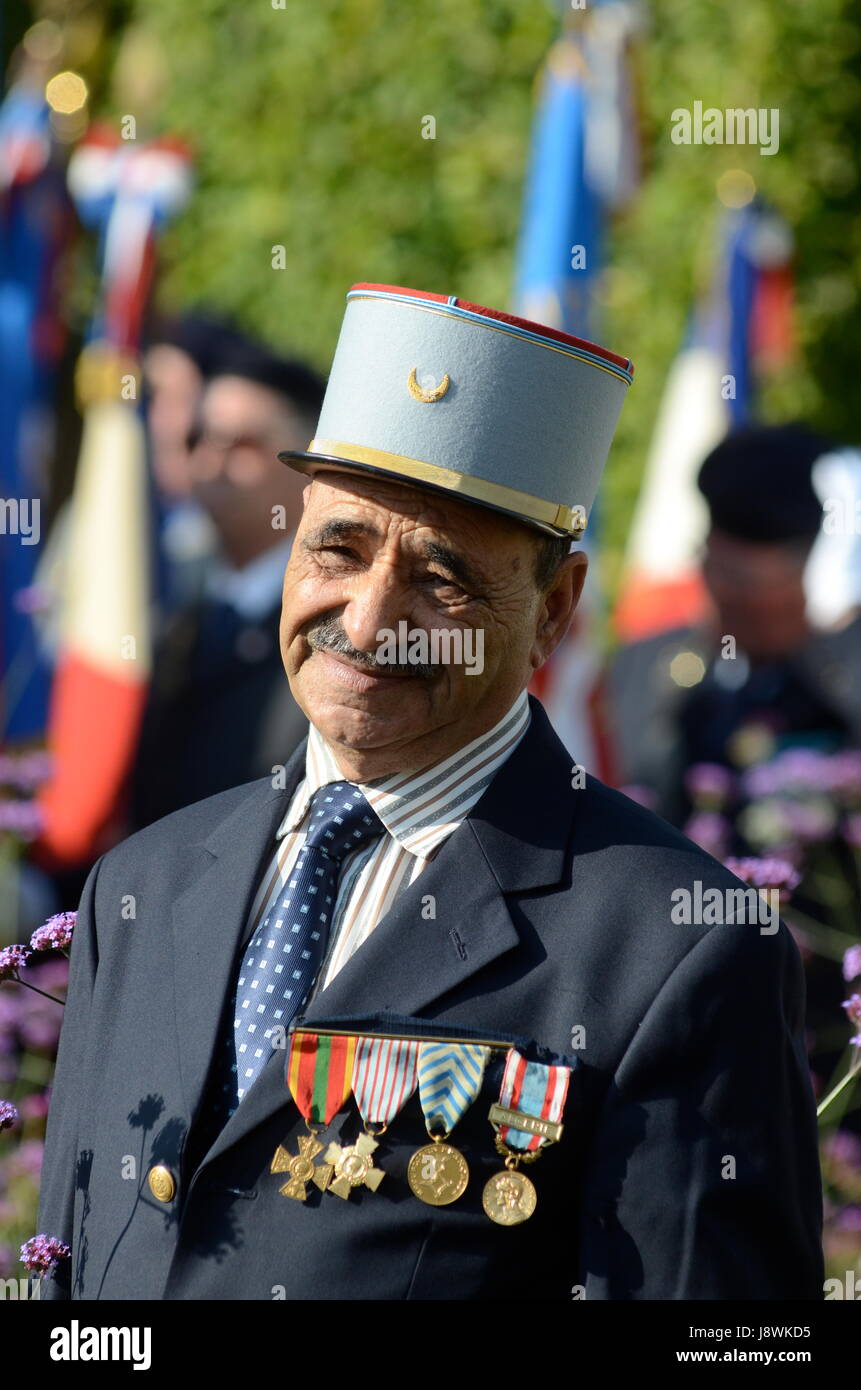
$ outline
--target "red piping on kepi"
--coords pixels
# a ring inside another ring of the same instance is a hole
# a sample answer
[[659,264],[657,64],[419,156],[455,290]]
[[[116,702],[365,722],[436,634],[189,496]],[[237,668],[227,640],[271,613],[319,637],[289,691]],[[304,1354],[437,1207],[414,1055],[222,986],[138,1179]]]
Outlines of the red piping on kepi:
[[[590,341],[578,338],[563,331],[546,325],[455,297],[453,306],[533,332],[541,336],[554,339],[568,345],[591,352],[622,368],[632,375],[634,370],[630,360]],[[351,286],[349,293],[364,290],[387,292],[442,304],[449,305],[452,301],[450,296],[417,290],[407,287],[367,282],[359,282]]]

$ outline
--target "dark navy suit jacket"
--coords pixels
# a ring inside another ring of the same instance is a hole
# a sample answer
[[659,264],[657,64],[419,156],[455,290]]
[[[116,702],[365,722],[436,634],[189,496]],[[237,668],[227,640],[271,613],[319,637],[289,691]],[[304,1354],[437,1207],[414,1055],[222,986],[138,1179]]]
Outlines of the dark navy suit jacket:
[[[248,929],[248,911],[291,794],[304,773],[304,744],[295,752],[280,791],[263,778],[175,813],[133,836],[97,862],[84,889],[71,956],[70,987],[48,1123],[39,1230],[69,1242],[73,1256],[47,1281],[42,1297],[85,1299],[454,1299],[822,1299],[821,1191],[815,1114],[803,1035],[804,983],[799,953],[786,927],[764,934],[756,924],[678,925],[671,917],[675,889],[739,888],[735,877],[667,824],[594,778],[572,789],[572,761],[534,698],[531,727],[466,820],[329,985],[305,1008],[308,1021],[389,1011],[436,1020],[439,1025],[523,1036],[564,1055],[578,1044],[561,1139],[528,1168],[539,1198],[534,1216],[516,1228],[494,1225],[481,1210],[482,1186],[501,1167],[487,1113],[499,1082],[490,1067],[482,1094],[451,1137],[470,1162],[471,1182],[459,1202],[435,1209],[414,1198],[404,1178],[409,1157],[427,1139],[416,1097],[383,1137],[375,1159],[387,1174],[378,1191],[356,1190],[347,1200],[313,1189],[306,1204],[283,1197],[269,1163],[279,1142],[293,1151],[304,1126],[284,1086],[284,1052],[277,1050],[227,1125],[212,1138],[208,1079]],[[177,1195],[167,1204],[153,1198],[146,1173],[158,1163],[175,1175]],[[352,1100],[334,1120],[327,1137],[352,1143],[360,1126]]]

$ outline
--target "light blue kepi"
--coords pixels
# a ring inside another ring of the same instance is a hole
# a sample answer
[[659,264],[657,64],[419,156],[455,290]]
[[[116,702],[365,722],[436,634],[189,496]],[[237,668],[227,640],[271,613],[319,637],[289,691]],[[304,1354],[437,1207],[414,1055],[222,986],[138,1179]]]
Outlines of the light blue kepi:
[[630,360],[562,331],[449,296],[381,284],[357,283],[347,293],[347,305],[316,432],[306,451],[283,451],[278,458],[305,473],[327,470],[376,473],[455,495],[513,517],[547,533],[579,539],[584,531],[633,369]]

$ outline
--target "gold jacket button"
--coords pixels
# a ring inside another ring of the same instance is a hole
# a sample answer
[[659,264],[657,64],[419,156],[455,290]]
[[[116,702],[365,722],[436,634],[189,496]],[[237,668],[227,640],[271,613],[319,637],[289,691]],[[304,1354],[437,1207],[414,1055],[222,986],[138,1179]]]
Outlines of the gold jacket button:
[[166,1203],[172,1201],[176,1191],[176,1182],[169,1169],[162,1165],[157,1165],[150,1169],[148,1176],[148,1183],[152,1193],[158,1201]]

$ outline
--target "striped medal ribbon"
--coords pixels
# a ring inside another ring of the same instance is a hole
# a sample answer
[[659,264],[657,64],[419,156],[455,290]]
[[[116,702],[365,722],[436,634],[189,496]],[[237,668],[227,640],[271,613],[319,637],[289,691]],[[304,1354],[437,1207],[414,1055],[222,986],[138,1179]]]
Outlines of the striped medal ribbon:
[[421,1201],[434,1206],[448,1205],[458,1199],[465,1191],[469,1178],[469,1169],[462,1153],[445,1141],[459,1120],[478,1095],[491,1049],[483,1045],[429,1041],[420,1043],[417,1066],[419,1095],[427,1130],[432,1142],[416,1151],[410,1159],[407,1175],[410,1188]]
[[375,1167],[372,1155],[378,1146],[375,1134],[382,1134],[412,1095],[417,1085],[417,1063],[419,1043],[411,1040],[360,1036],[357,1041],[352,1078],[352,1089],[364,1126],[364,1131],[353,1145],[344,1147],[332,1141],[325,1154],[325,1161],[333,1166],[333,1176],[326,1190],[346,1199],[354,1188],[364,1187],[376,1192],[385,1172]]
[[515,1048],[511,1048],[506,1059],[499,1099],[491,1108],[489,1118],[496,1132],[496,1148],[505,1158],[505,1170],[490,1178],[483,1191],[483,1206],[486,1213],[497,1224],[508,1226],[520,1224],[532,1215],[537,1203],[536,1190],[530,1179],[518,1170],[520,1163],[534,1161],[546,1145],[560,1139],[563,1129],[560,1119],[565,1105],[572,1068],[561,1064],[551,1065],[527,1061]]
[[284,1082],[306,1123],[308,1134],[299,1138],[297,1154],[291,1156],[281,1144],[276,1150],[270,1169],[273,1173],[289,1173],[288,1181],[279,1189],[284,1196],[306,1201],[308,1183],[312,1182],[323,1192],[334,1176],[334,1165],[328,1160],[318,1164],[313,1162],[324,1149],[317,1136],[317,1130],[325,1128],[350,1095],[358,1041],[358,1037],[296,1031],[289,1036]]

